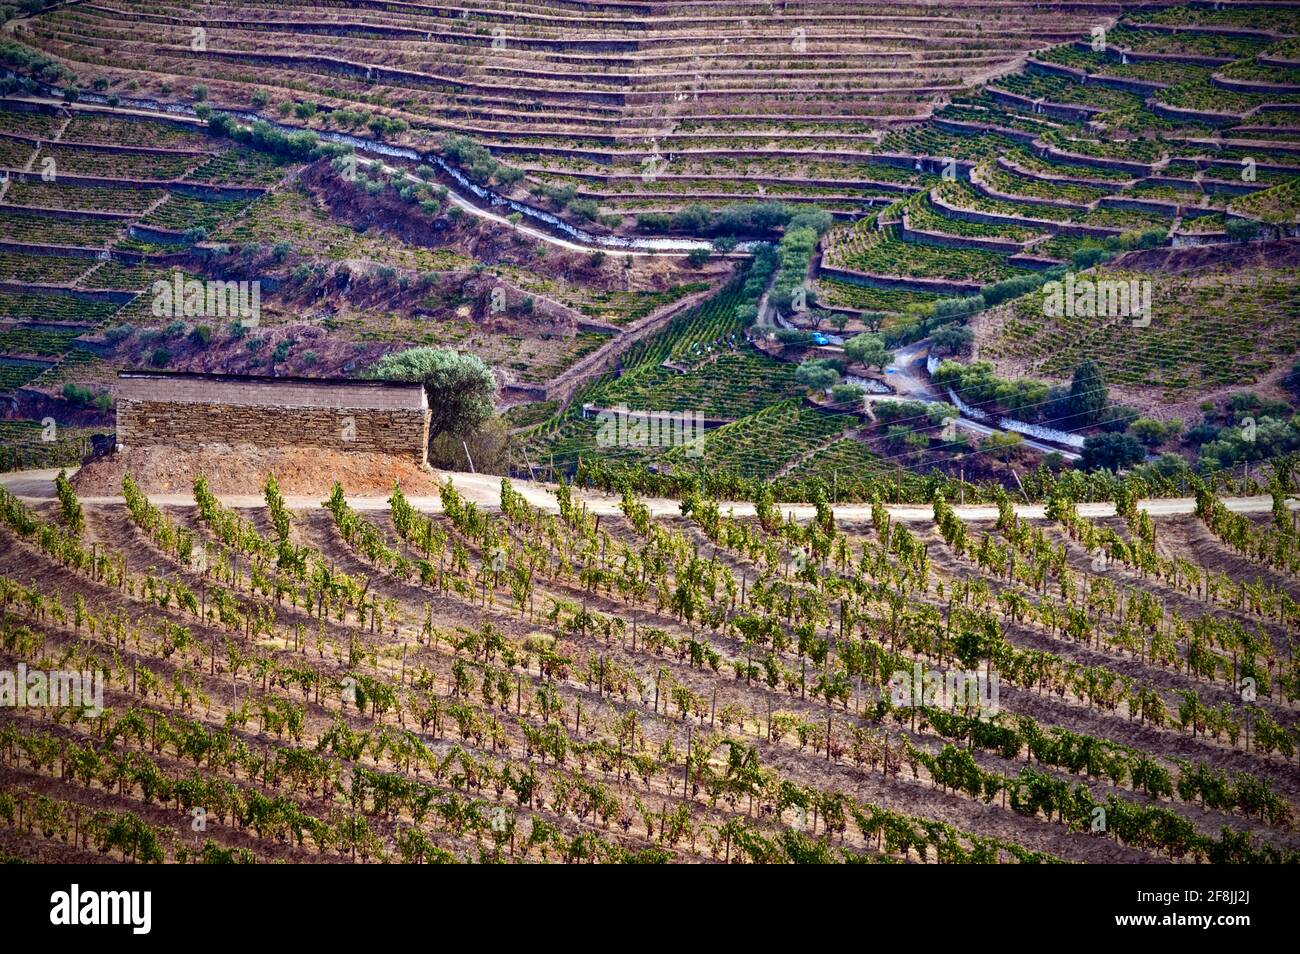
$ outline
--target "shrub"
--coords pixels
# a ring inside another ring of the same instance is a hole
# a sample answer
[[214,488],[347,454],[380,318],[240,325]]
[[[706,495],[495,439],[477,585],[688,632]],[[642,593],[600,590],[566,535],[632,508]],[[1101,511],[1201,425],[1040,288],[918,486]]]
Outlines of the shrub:
[[863,396],[867,393],[860,385],[854,384],[840,383],[832,386],[832,398],[836,404],[848,407],[860,408]]
[[481,184],[488,184],[494,179],[504,185],[510,185],[518,181],[522,176],[522,171],[503,165],[494,158],[486,148],[474,142],[467,137],[453,134],[445,137],[442,142],[442,150],[445,155],[463,169],[468,176]]
[[895,425],[887,429],[884,436],[887,443],[894,447],[917,450],[921,450],[927,447],[929,443],[929,437],[924,433],[906,425]]
[[1011,277],[982,287],[979,297],[983,300],[985,307],[990,307],[1036,290],[1049,278],[1049,273],[1043,272]]
[[71,382],[66,382],[63,387],[62,392],[63,397],[70,402],[77,405],[84,405],[93,400],[94,396],[93,392],[87,387]]
[[712,223],[712,212],[708,207],[698,203],[686,205],[672,216],[672,228],[677,231],[692,233],[702,233],[708,230]]
[[170,362],[171,358],[170,352],[166,348],[158,347],[152,351],[148,362],[155,367],[164,367]]
[[947,319],[969,315],[982,310],[986,307],[985,300],[981,295],[960,298],[940,299],[934,303],[932,314],[935,319]]
[[1107,433],[1088,437],[1085,441],[1079,464],[1080,468],[1087,470],[1103,469],[1116,470],[1138,463],[1145,459],[1145,450],[1135,438],[1126,434]]
[[929,407],[925,402],[910,400],[884,400],[876,403],[874,409],[877,420],[884,424],[890,424],[902,421],[909,422],[915,427],[920,427],[923,420],[929,421]]
[[1181,422],[1170,422],[1167,426],[1164,422],[1148,417],[1138,417],[1129,426],[1129,433],[1148,447],[1155,447],[1163,443],[1178,432],[1181,428]]
[[190,342],[199,347],[206,347],[211,340],[212,330],[210,326],[206,325],[198,325],[191,330],[188,337]]
[[128,323],[122,323],[109,327],[105,333],[105,338],[109,344],[116,346],[131,336],[135,330],[134,326]]
[[1085,245],[1075,250],[1071,258],[1072,267],[1083,270],[1094,266],[1104,260],[1110,258],[1110,253],[1103,247],[1099,245]]
[[934,348],[941,352],[952,354],[961,352],[972,343],[974,335],[970,328],[956,323],[939,326],[932,334],[932,341]]
[[1230,219],[1226,225],[1226,234],[1229,241],[1243,242],[1252,240],[1260,234],[1260,224],[1252,220],[1238,219]]
[[824,359],[816,359],[802,362],[796,370],[796,381],[813,391],[822,391],[831,387],[839,381],[840,373],[834,363]]
[[1112,404],[1104,408],[1098,418],[1097,424],[1100,429],[1107,432],[1121,433],[1128,429],[1131,422],[1141,416],[1139,411],[1132,406],[1120,404]]
[[847,340],[844,346],[845,354],[852,360],[868,367],[876,367],[882,370],[893,361],[894,356],[892,352],[886,348],[883,340],[880,336],[868,333],[861,333]]
[[572,213],[585,220],[594,220],[597,216],[599,212],[599,207],[597,201],[593,199],[576,199],[569,203],[568,208]]
[[980,443],[980,450],[995,460],[1008,461],[1023,444],[1023,438],[1019,433],[995,431],[984,437]]

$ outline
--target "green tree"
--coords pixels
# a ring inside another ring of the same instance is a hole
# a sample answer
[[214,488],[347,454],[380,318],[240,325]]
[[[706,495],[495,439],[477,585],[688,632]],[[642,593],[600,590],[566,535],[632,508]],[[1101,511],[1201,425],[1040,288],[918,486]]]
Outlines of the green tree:
[[1132,436],[1125,434],[1106,433],[1089,437],[1085,440],[1079,467],[1088,470],[1104,468],[1114,470],[1140,462],[1145,459],[1145,451],[1141,443]]
[[894,357],[893,353],[887,349],[882,338],[876,334],[864,333],[855,336],[847,340],[844,346],[845,354],[852,360],[870,367],[877,367],[883,369],[893,361]]
[[810,360],[800,364],[796,370],[796,381],[813,391],[823,391],[837,383],[840,377],[839,371],[831,363],[824,360]]
[[430,435],[468,435],[484,425],[493,415],[497,385],[491,370],[479,357],[449,349],[430,347],[419,347],[385,356],[366,372],[368,378],[422,383],[428,396],[431,412]]
[[955,323],[950,323],[937,328],[933,333],[931,337],[933,347],[941,353],[955,354],[961,351],[973,341],[973,331],[968,327]]
[[1100,420],[1108,399],[1108,389],[1101,371],[1093,360],[1088,359],[1076,368],[1072,380],[1069,397],[1069,409],[1074,418],[1071,425],[1078,426],[1092,424]]

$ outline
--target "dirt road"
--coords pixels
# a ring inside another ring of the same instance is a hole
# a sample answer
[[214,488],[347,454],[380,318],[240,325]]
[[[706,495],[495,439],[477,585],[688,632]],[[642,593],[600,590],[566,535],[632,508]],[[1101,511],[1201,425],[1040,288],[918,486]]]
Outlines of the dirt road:
[[[0,475],[0,485],[26,502],[36,503],[57,500],[54,487],[55,469],[16,472]],[[489,510],[499,505],[501,476],[443,471],[433,471],[438,479],[451,479],[462,495]],[[1195,512],[1194,497],[1147,499],[1138,505],[1154,517],[1186,515]],[[552,513],[559,509],[550,483],[514,481],[512,486],[535,506]],[[574,494],[593,514],[612,515],[621,513],[619,497],[598,492],[575,490]],[[1269,513],[1273,504],[1270,496],[1224,498],[1224,504],[1232,513]],[[928,522],[934,519],[929,505],[887,505],[892,519],[908,522]],[[994,505],[955,505],[957,515],[967,521],[993,521],[998,515]],[[870,504],[843,504],[833,507],[838,521],[850,522],[870,520]],[[387,495],[348,497],[350,505],[363,512],[388,510]],[[676,499],[648,498],[644,501],[653,516],[680,515],[680,505]],[[265,505],[261,494],[218,496],[223,504],[237,508],[259,508]],[[1090,519],[1115,516],[1113,503],[1079,503],[1079,514]],[[326,494],[286,496],[290,508],[301,510],[319,507]],[[150,495],[151,502],[165,506],[187,506],[193,503],[191,494]],[[438,496],[424,495],[407,498],[415,508],[428,513],[440,512],[441,506]],[[783,504],[780,509],[801,522],[812,518],[816,510],[811,504]],[[738,517],[753,516],[756,510],[750,501],[723,502],[721,509]],[[1020,517],[1030,520],[1046,520],[1044,504],[1021,504],[1014,508]],[[81,497],[84,504],[121,504],[121,496]],[[1300,501],[1288,500],[1290,509],[1300,509]]]

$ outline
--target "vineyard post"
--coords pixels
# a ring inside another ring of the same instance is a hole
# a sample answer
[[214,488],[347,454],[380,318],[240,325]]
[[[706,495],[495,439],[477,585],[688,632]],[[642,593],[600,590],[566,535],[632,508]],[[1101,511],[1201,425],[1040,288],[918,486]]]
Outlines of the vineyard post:
[[693,724],[688,723],[687,741],[686,748],[684,770],[683,793],[683,802],[685,802],[689,795],[689,773],[693,733]]
[[1010,468],[1011,471],[1016,480],[1022,494],[1028,503],[1030,499],[1024,488],[1018,472],[1014,468]]

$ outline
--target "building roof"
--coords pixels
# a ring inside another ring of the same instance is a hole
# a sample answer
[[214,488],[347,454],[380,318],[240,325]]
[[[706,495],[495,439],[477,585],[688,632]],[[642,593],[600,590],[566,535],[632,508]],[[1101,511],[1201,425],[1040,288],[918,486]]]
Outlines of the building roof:
[[369,379],[309,377],[219,373],[184,372],[148,369],[119,370],[115,391],[118,401],[218,404],[250,406],[379,409],[425,409],[428,405],[424,387],[420,383]]

